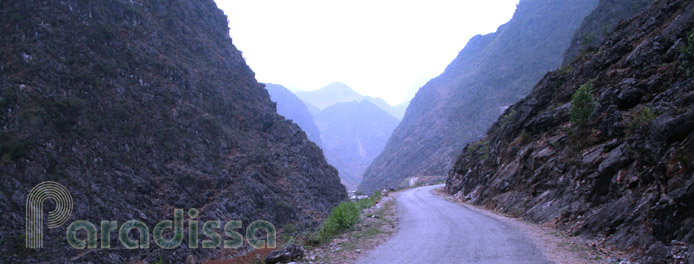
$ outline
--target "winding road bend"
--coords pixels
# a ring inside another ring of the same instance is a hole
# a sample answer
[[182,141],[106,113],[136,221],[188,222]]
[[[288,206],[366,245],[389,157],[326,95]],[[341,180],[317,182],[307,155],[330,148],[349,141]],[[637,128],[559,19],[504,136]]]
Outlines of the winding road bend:
[[399,231],[385,243],[377,248],[368,256],[357,263],[363,264],[404,263],[553,263],[546,259],[539,249],[519,231],[506,224],[488,216],[483,215],[459,205],[446,200],[432,193],[433,190],[443,185],[437,185],[408,190],[398,195],[397,202],[397,212],[399,220]]

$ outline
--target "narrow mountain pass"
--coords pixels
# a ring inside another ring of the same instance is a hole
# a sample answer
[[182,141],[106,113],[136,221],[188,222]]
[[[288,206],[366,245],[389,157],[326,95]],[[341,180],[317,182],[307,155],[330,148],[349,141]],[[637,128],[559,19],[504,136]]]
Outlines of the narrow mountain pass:
[[525,237],[521,232],[498,220],[471,210],[457,204],[448,201],[434,194],[433,190],[443,185],[424,187],[408,190],[398,195],[397,202],[397,212],[399,220],[399,231],[387,242],[376,249],[368,256],[358,262],[363,264],[374,263],[550,263],[538,248]]

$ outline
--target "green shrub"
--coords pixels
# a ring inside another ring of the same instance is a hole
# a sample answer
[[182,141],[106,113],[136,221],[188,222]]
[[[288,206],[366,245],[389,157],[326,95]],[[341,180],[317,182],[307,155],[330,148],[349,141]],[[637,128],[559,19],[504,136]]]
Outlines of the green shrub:
[[360,215],[360,211],[356,204],[350,201],[346,201],[341,203],[332,210],[330,214],[321,227],[319,231],[320,236],[324,241],[331,237],[340,232],[348,229],[358,223]]
[[23,140],[14,139],[4,142],[0,143],[0,155],[3,161],[10,160],[14,161],[26,155],[28,151],[32,146],[33,142],[29,140]]
[[644,107],[634,114],[633,115],[631,121],[628,123],[627,128],[627,133],[628,135],[632,133],[638,128],[650,123],[651,121],[655,120],[657,116],[654,111],[650,108],[648,107]]
[[0,90],[0,110],[4,111],[5,110],[1,108],[5,108],[15,103],[16,103],[17,97],[17,90],[13,88],[8,86],[1,89]]
[[580,86],[578,90],[572,95],[571,102],[572,106],[570,114],[570,122],[574,125],[579,127],[583,126],[587,123],[588,119],[595,109],[596,103],[591,93],[594,85],[592,80],[591,80]]
[[480,140],[469,145],[467,150],[468,154],[477,156],[480,160],[486,160],[489,156],[489,146],[488,142]]
[[514,118],[516,113],[515,110],[512,110],[512,111],[504,115],[501,120],[501,124],[502,128],[504,126]]
[[681,63],[681,69],[687,77],[694,77],[694,27],[687,35],[687,45],[681,49],[680,59]]

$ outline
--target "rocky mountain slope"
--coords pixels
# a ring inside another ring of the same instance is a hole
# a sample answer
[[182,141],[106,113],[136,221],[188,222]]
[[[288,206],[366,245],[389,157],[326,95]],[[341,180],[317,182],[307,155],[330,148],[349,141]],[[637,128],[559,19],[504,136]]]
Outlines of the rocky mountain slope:
[[694,263],[694,103],[694,2],[682,0],[659,0],[634,18],[619,24],[599,47],[589,50],[567,67],[547,75],[536,85],[531,94],[505,111],[482,140],[467,146],[451,171],[445,190],[461,199],[533,221],[555,226],[572,234],[597,240],[597,245],[632,252],[632,257],[640,263]]
[[494,33],[472,38],[465,47],[441,75],[431,80],[419,90],[407,109],[407,113],[389,140],[384,150],[367,169],[360,188],[368,192],[385,187],[399,185],[406,177],[426,175],[445,175],[451,167],[464,144],[480,137],[506,107],[527,95],[535,84],[545,73],[558,67],[575,31],[583,20],[597,5],[598,0],[559,1],[553,0],[526,0],[520,2],[512,19]]
[[277,104],[277,112],[289,120],[291,120],[299,126],[304,131],[305,131],[309,139],[320,146],[322,143],[319,130],[312,115],[305,104],[298,97],[285,87],[275,84],[264,84],[269,93],[272,101]]
[[316,121],[321,131],[323,143],[323,148],[329,163],[336,167],[343,182],[349,190],[355,190],[361,179],[362,174],[366,168],[382,150],[393,130],[398,125],[398,120],[367,100],[359,102],[338,103],[325,109],[315,116]]
[[256,219],[268,220],[279,228],[288,223],[297,223],[300,228],[311,227],[335,205],[346,198],[345,188],[339,182],[336,170],[327,164],[320,150],[299,127],[277,114],[273,103],[230,39],[226,17],[212,0],[185,1],[74,0],[54,1],[23,0],[19,1],[0,1],[0,172],[0,207],[3,223],[0,227],[0,263],[70,262],[89,263],[157,262],[160,258],[166,263],[182,263],[189,254],[199,259],[224,258],[236,251],[188,248],[188,235],[177,250],[163,250],[152,243],[149,249],[127,250],[112,236],[112,249],[76,250],[65,241],[66,226],[44,230],[44,249],[26,249],[24,241],[26,198],[31,188],[43,181],[56,181],[70,190],[75,206],[68,223],[81,219],[98,225],[100,220],[115,220],[120,224],[132,219],[144,221],[150,228],[162,220],[173,220],[173,209],[199,209],[199,220],[243,221],[244,227]]
[[577,30],[569,47],[566,51],[564,60],[565,64],[569,64],[578,56],[587,49],[596,47],[603,43],[608,34],[612,32],[619,22],[631,18],[643,10],[651,4],[654,0],[600,0],[600,5],[588,15]]

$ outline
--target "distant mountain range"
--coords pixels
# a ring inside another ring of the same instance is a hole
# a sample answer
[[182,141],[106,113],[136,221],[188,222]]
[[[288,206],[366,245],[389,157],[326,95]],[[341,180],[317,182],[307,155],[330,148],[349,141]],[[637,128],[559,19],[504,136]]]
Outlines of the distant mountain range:
[[341,182],[350,190],[355,190],[361,181],[363,172],[373,160],[383,149],[394,128],[398,125],[399,119],[404,115],[408,102],[393,107],[382,99],[361,95],[343,83],[333,83],[316,91],[291,91],[280,85],[272,84],[266,84],[266,88],[277,105],[278,112],[282,115],[298,124],[307,134],[309,138],[321,147],[328,162],[337,169]]
[[320,89],[312,91],[293,91],[300,99],[306,103],[311,113],[315,115],[320,111],[328,107],[339,103],[356,101],[360,102],[364,100],[368,101],[372,103],[399,120],[404,116],[407,106],[410,102],[405,102],[396,106],[392,106],[381,98],[376,98],[359,94],[344,83],[334,82]]

